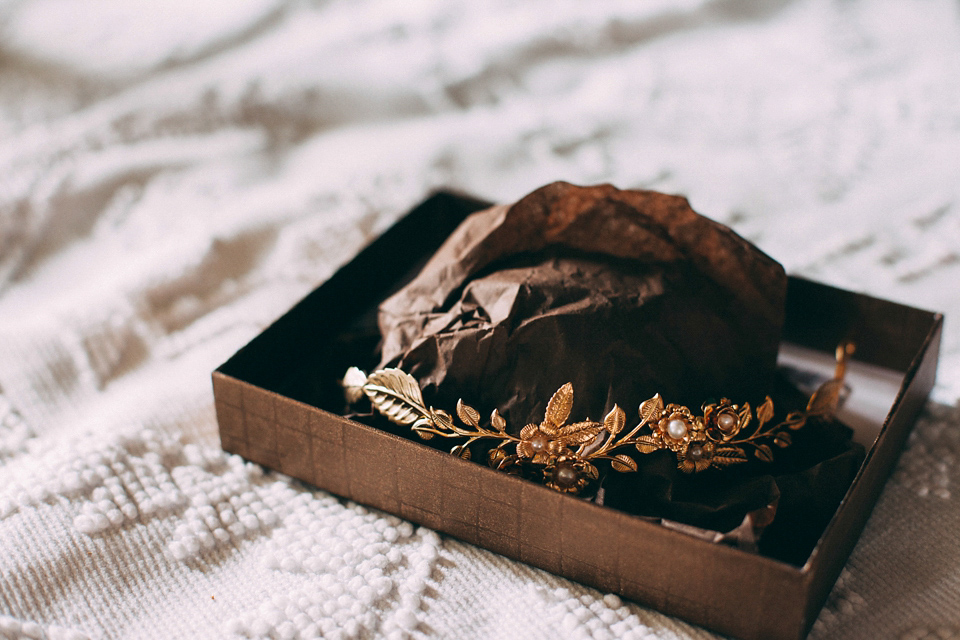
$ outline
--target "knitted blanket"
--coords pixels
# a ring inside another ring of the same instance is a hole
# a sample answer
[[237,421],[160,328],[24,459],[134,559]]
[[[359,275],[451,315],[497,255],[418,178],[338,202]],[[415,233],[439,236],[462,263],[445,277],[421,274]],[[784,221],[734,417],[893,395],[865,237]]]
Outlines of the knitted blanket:
[[436,187],[450,187],[505,203],[555,179],[687,194],[695,209],[731,226],[799,275],[948,314],[937,385],[891,480],[813,630],[813,638],[960,638],[960,497],[960,324],[960,9],[954,0],[793,1],[461,0],[252,0],[242,3],[102,0],[81,5],[61,0],[2,0],[0,15],[0,638],[708,638],[702,629],[357,505],[220,451],[209,373]]

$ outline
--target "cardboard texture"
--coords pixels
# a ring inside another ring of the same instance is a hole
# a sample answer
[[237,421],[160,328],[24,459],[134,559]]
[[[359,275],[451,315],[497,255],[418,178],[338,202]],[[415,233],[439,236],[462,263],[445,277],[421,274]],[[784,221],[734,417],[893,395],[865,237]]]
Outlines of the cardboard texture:
[[942,322],[940,315],[790,277],[784,341],[829,353],[843,339],[858,343],[857,359],[904,373],[901,390],[857,476],[809,558],[800,566],[704,541],[433,449],[422,443],[343,418],[343,396],[337,382],[349,364],[369,368],[377,363],[376,305],[407,282],[465,216],[487,204],[445,192],[429,198],[212,374],[216,407],[224,449],[327,490],[563,576],[633,600],[722,633],[743,638],[802,638],[807,634],[860,533],[934,381]]

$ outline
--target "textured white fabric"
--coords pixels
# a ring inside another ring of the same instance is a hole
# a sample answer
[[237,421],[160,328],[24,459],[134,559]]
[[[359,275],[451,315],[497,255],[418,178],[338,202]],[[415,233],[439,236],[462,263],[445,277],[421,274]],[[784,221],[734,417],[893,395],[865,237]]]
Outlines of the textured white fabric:
[[948,314],[938,387],[813,633],[815,638],[960,638],[960,499],[954,500],[960,475],[960,286],[960,6],[954,0],[792,1],[475,0],[256,2],[4,0],[0,13],[0,636],[37,638],[400,637],[489,638],[706,638],[703,630],[332,497],[219,452],[209,373],[425,195],[443,185],[506,202],[555,179],[686,193],[698,210],[730,225],[781,261],[792,272]]

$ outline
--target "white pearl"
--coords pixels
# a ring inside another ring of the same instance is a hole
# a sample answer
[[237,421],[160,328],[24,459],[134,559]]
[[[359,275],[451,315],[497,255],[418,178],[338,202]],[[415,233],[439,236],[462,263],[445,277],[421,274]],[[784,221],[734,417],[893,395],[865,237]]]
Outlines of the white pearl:
[[718,425],[721,429],[728,430],[732,428],[735,424],[735,420],[733,416],[729,414],[725,413],[718,416]]
[[667,433],[673,440],[680,440],[687,434],[687,427],[685,422],[678,418],[674,418],[667,423]]

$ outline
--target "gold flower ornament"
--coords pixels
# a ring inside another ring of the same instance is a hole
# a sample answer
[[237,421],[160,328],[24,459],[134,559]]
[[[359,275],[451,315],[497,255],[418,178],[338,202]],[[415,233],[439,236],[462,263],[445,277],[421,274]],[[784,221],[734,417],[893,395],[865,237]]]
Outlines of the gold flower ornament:
[[426,406],[417,380],[400,369],[386,368],[368,375],[352,366],[342,380],[348,402],[354,403],[367,396],[373,408],[393,422],[410,428],[423,439],[441,437],[461,440],[451,448],[451,453],[470,460],[472,444],[482,439],[496,442],[486,455],[490,467],[516,474],[529,470],[551,489],[577,495],[600,478],[599,463],[608,464],[612,470],[625,473],[638,471],[634,455],[669,450],[676,456],[678,469],[691,474],[747,462],[751,457],[767,463],[774,461],[774,447],[785,448],[792,444],[792,432],[802,428],[810,418],[830,418],[839,406],[848,357],[855,351],[849,342],[836,348],[836,373],[815,391],[804,410],[789,412],[781,422],[773,422],[774,406],[769,396],[754,411],[748,403],[738,405],[725,398],[718,403],[703,404],[699,416],[683,405],[665,404],[658,393],[639,405],[639,423],[627,431],[625,411],[615,404],[601,422],[587,420],[567,424],[573,407],[574,390],[571,383],[564,384],[549,399],[542,422],[524,426],[516,436],[508,432],[505,419],[494,409],[487,424],[482,424],[479,411],[459,400],[455,409],[460,426],[447,411]]

